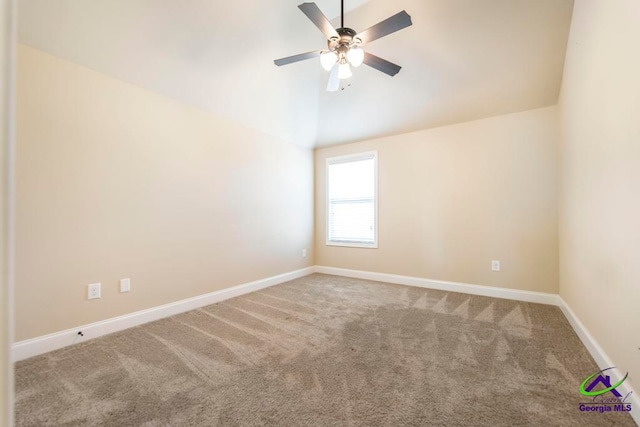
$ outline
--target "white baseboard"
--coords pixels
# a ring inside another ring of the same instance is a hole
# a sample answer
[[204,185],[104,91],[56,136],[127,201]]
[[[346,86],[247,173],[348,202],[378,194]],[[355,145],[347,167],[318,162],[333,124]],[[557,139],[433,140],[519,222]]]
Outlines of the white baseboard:
[[[195,297],[113,318],[93,323],[15,343],[12,347],[12,355],[13,361],[19,361],[91,339],[164,318],[252,292],[312,274],[315,267],[308,267],[302,269],[235,286]],[[77,331],[82,331],[85,336],[79,336]]]
[[[595,339],[566,302],[559,295],[560,304],[560,308],[576,333],[600,369],[604,369],[615,366],[604,350]],[[630,413],[636,424],[640,425],[640,397],[634,391],[628,380],[616,389],[625,397],[629,392],[632,392],[631,397],[632,410]],[[625,374],[616,368],[615,373],[615,378],[621,378]]]
[[432,289],[476,295],[486,296],[528,302],[556,305],[560,304],[559,295],[547,293],[511,289],[444,281],[392,274],[362,271],[331,267],[321,266],[315,266],[315,272],[320,273],[390,283]]

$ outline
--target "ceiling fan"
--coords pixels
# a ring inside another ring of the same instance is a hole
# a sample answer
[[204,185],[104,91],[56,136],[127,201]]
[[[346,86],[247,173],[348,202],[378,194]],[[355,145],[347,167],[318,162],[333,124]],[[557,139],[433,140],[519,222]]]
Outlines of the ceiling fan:
[[275,65],[280,66],[320,56],[321,67],[330,72],[327,91],[338,91],[341,79],[349,79],[352,75],[351,66],[358,67],[363,63],[390,76],[396,75],[400,70],[400,66],[364,51],[363,46],[373,41],[412,25],[411,17],[404,10],[359,33],[352,29],[344,27],[344,0],[341,0],[341,27],[336,29],[331,24],[315,3],[303,3],[297,7],[306,15],[327,38],[327,49],[313,51],[275,60]]

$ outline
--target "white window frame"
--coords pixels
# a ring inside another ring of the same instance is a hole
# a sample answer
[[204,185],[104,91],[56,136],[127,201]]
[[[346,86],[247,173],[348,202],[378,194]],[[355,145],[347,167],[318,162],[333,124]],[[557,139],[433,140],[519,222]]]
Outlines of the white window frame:
[[[326,246],[334,246],[349,247],[378,249],[378,151],[370,151],[334,157],[326,158],[325,165],[325,236]],[[337,241],[331,241],[329,237],[329,211],[330,207],[329,194],[329,167],[333,164],[346,163],[355,161],[368,159],[373,156],[374,165],[374,243],[341,242]]]

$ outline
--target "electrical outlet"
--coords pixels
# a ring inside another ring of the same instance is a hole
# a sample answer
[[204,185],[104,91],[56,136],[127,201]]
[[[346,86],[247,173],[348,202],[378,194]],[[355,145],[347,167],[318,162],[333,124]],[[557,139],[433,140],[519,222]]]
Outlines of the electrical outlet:
[[497,272],[501,271],[501,264],[499,260],[492,260],[491,265],[491,267],[492,271]]
[[93,284],[89,284],[88,287],[88,300],[101,298],[101,284],[99,283],[95,283]]
[[122,293],[129,292],[131,289],[131,282],[129,278],[125,278],[127,279],[121,279],[120,282],[120,292]]
[[306,249],[302,249],[302,257],[305,258],[306,258],[307,254],[307,250]]

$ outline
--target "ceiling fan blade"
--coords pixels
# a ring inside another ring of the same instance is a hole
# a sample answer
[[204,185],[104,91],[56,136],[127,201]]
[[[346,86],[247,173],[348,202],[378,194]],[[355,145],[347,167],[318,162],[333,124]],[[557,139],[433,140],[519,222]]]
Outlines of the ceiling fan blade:
[[315,58],[313,57],[318,57],[321,51],[318,50],[304,53],[283,58],[274,60],[275,65],[280,66],[301,61],[308,59]]
[[321,11],[316,4],[311,2],[312,3],[304,3],[298,6],[301,11],[307,16],[326,37],[328,39],[334,37],[339,38],[338,34],[329,21]]
[[365,51],[363,63],[390,76],[395,76],[399,72],[402,67],[398,65],[376,56]]
[[336,64],[331,70],[326,90],[329,92],[333,92],[338,91],[340,84],[340,80],[338,77],[338,65]]
[[357,34],[357,37],[365,44],[369,43],[380,38],[395,32],[412,25],[411,17],[404,10]]

